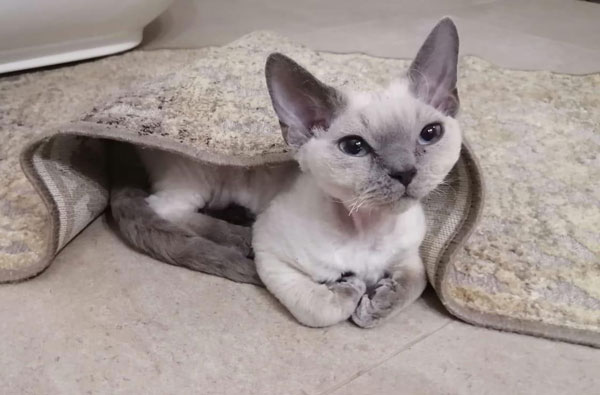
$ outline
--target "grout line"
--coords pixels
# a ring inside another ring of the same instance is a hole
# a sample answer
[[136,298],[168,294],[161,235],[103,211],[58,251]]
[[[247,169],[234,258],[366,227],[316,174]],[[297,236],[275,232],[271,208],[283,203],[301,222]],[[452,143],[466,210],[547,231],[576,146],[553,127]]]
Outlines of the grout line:
[[328,395],[347,385],[358,378],[380,366],[386,362],[400,354],[405,351],[410,349],[415,345],[421,342],[440,331],[446,327],[455,320],[449,319],[445,324],[429,333],[423,335],[401,347],[400,349],[379,361],[365,369],[360,370],[345,380],[328,389],[324,391],[319,393],[319,395]]

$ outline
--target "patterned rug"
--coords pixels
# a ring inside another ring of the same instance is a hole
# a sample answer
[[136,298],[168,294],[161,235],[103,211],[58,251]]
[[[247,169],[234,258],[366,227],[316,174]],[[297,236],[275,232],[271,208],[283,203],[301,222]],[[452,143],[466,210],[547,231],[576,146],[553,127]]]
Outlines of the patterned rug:
[[[195,50],[136,51],[81,64],[0,76],[0,281],[16,281],[35,276],[51,263],[54,255],[106,208],[108,193],[103,138],[124,140],[175,151],[211,162],[245,165],[289,159],[265,90],[262,68],[267,54],[275,50],[286,53],[332,85],[355,85],[370,89],[402,74],[410,62],[355,54],[316,53],[270,33],[256,31],[224,47]],[[432,285],[449,311],[462,319],[480,325],[600,346],[600,185],[600,122],[600,75],[575,76],[501,69],[475,57],[464,57],[460,63],[461,123],[470,147],[465,145],[461,159],[449,177],[449,184],[426,201],[430,230],[422,251]],[[485,204],[480,180],[485,178]],[[480,166],[471,154],[478,153]],[[24,172],[19,169],[20,152]],[[251,141],[243,133],[253,134]]]

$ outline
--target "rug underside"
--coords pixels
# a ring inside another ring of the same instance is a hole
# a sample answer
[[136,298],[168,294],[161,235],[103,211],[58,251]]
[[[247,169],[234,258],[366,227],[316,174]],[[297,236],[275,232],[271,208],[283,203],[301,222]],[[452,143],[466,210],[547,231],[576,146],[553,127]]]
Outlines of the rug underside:
[[[261,63],[270,48],[289,54],[324,80],[338,86],[361,86],[369,90],[402,74],[410,62],[405,60],[383,59],[357,54],[316,53],[270,33],[257,31],[225,47],[194,50],[137,51],[77,65],[0,77],[0,232],[0,281],[16,281],[36,275],[50,263],[55,253],[105,209],[107,198],[103,145],[100,141],[67,136],[51,137],[56,133],[127,139],[142,144],[159,146],[214,163],[250,164],[288,159],[282,140],[274,137],[277,125],[265,92]],[[448,215],[445,227],[459,232],[442,246],[425,245],[430,278],[445,306],[461,319],[485,326],[600,346],[600,185],[600,143],[600,74],[577,76],[501,69],[473,56],[461,59],[459,81],[462,129],[479,159],[479,166],[467,149],[448,180],[449,187],[442,192],[461,212],[460,219]],[[246,67],[257,70],[243,87],[222,75],[227,67],[232,76]],[[31,183],[19,169],[19,153],[27,147],[22,161]],[[195,73],[181,78],[172,71],[187,69]],[[481,174],[485,179],[485,203],[482,209]],[[254,137],[252,141],[234,132],[241,128]],[[443,206],[431,208],[430,213],[443,214]],[[190,113],[210,114],[203,117],[190,117]],[[185,85],[186,97],[177,92]],[[134,93],[127,93],[130,86],[136,86]],[[29,145],[47,134],[47,139]]]

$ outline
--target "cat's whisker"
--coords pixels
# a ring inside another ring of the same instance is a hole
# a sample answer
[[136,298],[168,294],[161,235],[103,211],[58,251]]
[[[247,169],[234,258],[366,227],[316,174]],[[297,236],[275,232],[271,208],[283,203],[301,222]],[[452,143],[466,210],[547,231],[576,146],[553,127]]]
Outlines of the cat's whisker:
[[370,191],[366,190],[366,191],[362,192],[355,200],[354,204],[353,204],[349,213],[349,215],[351,215],[359,210],[365,203],[367,201],[368,195]]
[[351,214],[354,207],[357,203],[357,201],[358,197],[354,197],[346,200],[339,200],[339,202],[350,209],[349,211],[349,215]]
[[359,210],[363,203],[363,199],[360,195],[354,203],[349,213],[349,215],[351,215],[355,213]]

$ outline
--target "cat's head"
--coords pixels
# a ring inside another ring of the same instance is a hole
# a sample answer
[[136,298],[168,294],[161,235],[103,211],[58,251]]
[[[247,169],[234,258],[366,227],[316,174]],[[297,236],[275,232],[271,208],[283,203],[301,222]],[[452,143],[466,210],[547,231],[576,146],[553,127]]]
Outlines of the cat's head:
[[321,82],[292,60],[281,54],[270,54],[266,66],[267,83],[275,111],[279,118],[284,138],[289,145],[297,149],[296,157],[303,171],[313,177],[321,188],[331,196],[342,201],[351,209],[370,208],[386,205],[407,206],[425,196],[440,184],[458,159],[461,145],[461,133],[455,117],[460,103],[456,87],[457,74],[458,36],[454,23],[447,18],[440,21],[426,39],[409,69],[405,79],[393,82],[387,89],[375,92],[342,92]]

